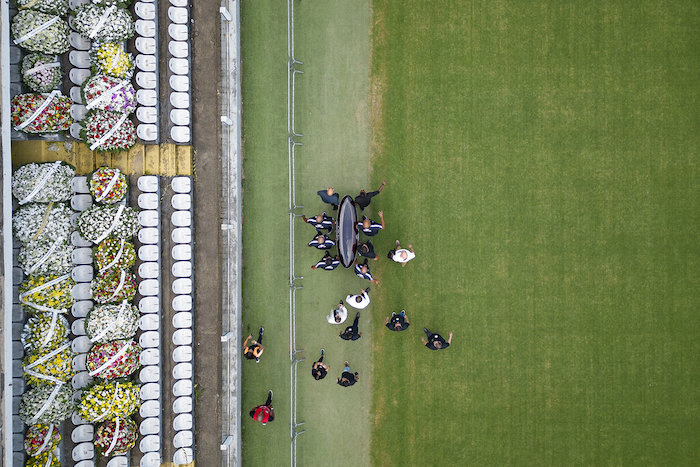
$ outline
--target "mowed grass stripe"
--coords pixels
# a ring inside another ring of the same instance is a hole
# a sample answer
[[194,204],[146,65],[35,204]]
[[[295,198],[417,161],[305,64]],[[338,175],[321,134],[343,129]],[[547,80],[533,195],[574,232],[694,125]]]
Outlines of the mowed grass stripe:
[[[355,195],[368,185],[370,132],[368,108],[369,62],[369,1],[328,0],[321,2],[295,2],[295,54],[304,64],[297,67],[305,72],[296,79],[296,130],[304,135],[296,151],[297,202],[305,207],[297,212],[312,216],[325,210],[334,217],[338,214],[322,203],[316,192],[331,185],[342,195]],[[359,327],[363,337],[355,342],[342,341],[337,334],[354,320],[355,311],[349,307],[348,320],[341,325],[327,324],[326,316],[339,300],[370,285],[341,266],[334,271],[310,270],[324,253],[305,245],[315,236],[315,229],[296,218],[296,271],[305,278],[296,282],[305,287],[297,292],[297,342],[307,360],[299,365],[298,400],[298,416],[306,432],[298,437],[298,466],[369,465],[372,390],[371,343],[376,331],[369,324],[377,310],[372,304],[362,312]],[[336,385],[346,359],[360,375],[360,381],[349,389]],[[322,346],[326,351],[324,362],[332,367],[324,380],[314,381],[310,369]],[[372,298],[380,291],[373,287]]]
[[[289,219],[287,210],[286,71],[286,2],[244,2],[242,7],[243,99],[245,149],[244,236],[244,332],[253,331],[259,322],[265,325],[265,353],[260,364],[243,361],[243,456],[245,465],[284,465],[289,463],[289,400],[288,315]],[[297,203],[306,206],[296,212],[311,215],[327,210],[315,192],[332,184],[342,194],[355,194],[367,185],[369,170],[369,123],[367,102],[369,75],[369,2],[332,1],[295,3],[296,58],[304,62],[296,79],[296,130],[304,135],[296,152]],[[298,366],[298,420],[306,432],[298,437],[298,465],[311,466],[343,465],[349,458],[359,465],[369,465],[371,387],[371,308],[364,310],[360,325],[362,340],[355,342],[342,341],[337,334],[354,319],[354,311],[343,326],[331,326],[324,318],[339,299],[368,285],[343,268],[328,273],[309,269],[324,253],[306,246],[314,235],[314,229],[296,218],[296,275],[305,277],[296,283],[305,287],[297,292],[297,347],[307,350],[298,357],[307,359]],[[277,420],[264,427],[250,419],[246,411],[263,402],[266,388],[273,387]],[[314,381],[309,368],[323,346],[327,352],[324,362],[332,366],[329,375],[322,381]],[[361,376],[357,385],[346,389],[335,384],[346,359]]]
[[[374,302],[375,310],[407,309],[414,327],[401,335],[376,330],[374,353],[372,460],[374,465],[418,465],[439,462],[451,465],[554,464],[691,464],[698,461],[698,402],[697,229],[698,82],[698,5],[688,1],[670,5],[574,2],[399,2],[373,1],[372,87],[378,115],[374,183],[391,173],[381,203],[392,214],[380,245],[386,251],[395,237],[414,244],[419,256],[405,268],[382,262],[378,269],[383,291]],[[422,348],[419,339],[423,325],[444,333],[455,330],[452,348],[438,354]],[[373,315],[375,329],[380,329],[384,316]]]
[[[256,339],[259,326],[265,326],[263,342],[265,350],[260,363],[244,359],[242,363],[242,450],[243,466],[284,465],[289,464],[289,368],[288,267],[289,263],[288,238],[286,91],[287,49],[286,26],[286,6],[281,2],[249,2],[241,3],[242,94],[244,154],[243,167],[244,175],[242,201],[243,207],[243,237],[242,242],[243,264],[243,339],[251,332]],[[249,417],[249,409],[265,402],[268,389],[273,389],[276,420],[264,426]]]

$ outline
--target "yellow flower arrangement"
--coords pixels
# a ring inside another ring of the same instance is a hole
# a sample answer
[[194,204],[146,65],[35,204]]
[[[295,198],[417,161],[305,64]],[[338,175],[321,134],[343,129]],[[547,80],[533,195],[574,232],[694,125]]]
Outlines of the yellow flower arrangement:
[[81,418],[87,421],[93,422],[111,420],[127,417],[136,411],[140,405],[139,387],[131,382],[111,383],[96,383],[84,390],[78,406],[78,412]]
[[19,288],[20,294],[20,302],[25,306],[26,310],[30,312],[60,310],[64,312],[71,308],[74,302],[71,291],[75,283],[68,275],[58,277],[53,275],[31,276],[21,283]]
[[123,78],[130,77],[134,68],[134,63],[131,54],[124,51],[121,45],[113,42],[107,42],[95,45],[91,55],[93,63],[98,70],[105,74],[118,78]]
[[[54,384],[58,380],[63,382],[67,382],[73,377],[72,362],[73,354],[69,346],[57,353],[56,351],[46,350],[31,353],[24,359],[23,364],[25,368],[25,377],[30,385],[43,384]],[[52,354],[48,359],[43,359]],[[37,363],[35,363],[40,360],[44,360]]]

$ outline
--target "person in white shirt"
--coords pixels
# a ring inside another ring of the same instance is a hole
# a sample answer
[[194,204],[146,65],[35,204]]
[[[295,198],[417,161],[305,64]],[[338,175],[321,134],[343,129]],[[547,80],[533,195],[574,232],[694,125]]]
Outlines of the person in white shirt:
[[327,315],[327,319],[328,323],[333,324],[340,324],[344,322],[347,318],[348,313],[346,308],[341,300],[336,308],[331,311],[329,315]]
[[408,249],[401,248],[399,240],[395,240],[396,248],[392,250],[390,250],[387,256],[394,261],[402,264],[402,267],[404,267],[408,261],[412,260],[416,256],[411,244],[408,245]]
[[348,304],[354,308],[359,309],[363,309],[367,307],[370,302],[370,298],[368,293],[370,289],[369,287],[361,291],[361,294],[353,295],[348,295],[345,300]]

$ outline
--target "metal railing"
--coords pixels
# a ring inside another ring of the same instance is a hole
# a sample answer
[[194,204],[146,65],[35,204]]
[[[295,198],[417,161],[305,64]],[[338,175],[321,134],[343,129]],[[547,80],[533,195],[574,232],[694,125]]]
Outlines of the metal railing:
[[[240,441],[240,362],[237,346],[240,329],[241,310],[240,281],[240,176],[241,172],[240,91],[240,45],[239,40],[240,12],[238,3],[233,0],[223,0],[220,10],[222,18],[222,117],[222,179],[223,188],[222,219],[224,260],[223,265],[224,283],[222,301],[222,329],[229,330],[222,337],[222,452],[222,466],[241,465]],[[295,93],[296,75],[304,73],[296,67],[304,64],[294,57],[294,9],[293,0],[287,0],[288,64],[287,78],[288,90],[287,95],[289,202],[289,277],[290,405],[290,465],[296,466],[296,438],[306,430],[298,430],[305,423],[297,421],[297,365],[305,360],[299,356],[304,350],[296,347],[296,291],[304,288],[296,282],[304,278],[295,274],[295,246],[294,224],[296,217],[302,216],[295,211],[303,206],[296,203],[295,156],[296,147],[304,144],[297,140],[303,136],[295,128]]]
[[304,207],[296,203],[295,156],[296,147],[304,144],[296,139],[304,136],[297,132],[295,125],[295,86],[297,74],[304,74],[296,67],[304,63],[295,58],[294,49],[294,0],[287,0],[287,35],[288,55],[287,78],[288,91],[287,96],[288,150],[289,202],[289,307],[290,376],[290,466],[295,467],[297,462],[297,437],[306,431],[298,429],[305,423],[297,421],[297,369],[299,362],[304,361],[299,355],[303,350],[296,347],[296,291],[304,287],[296,284],[297,280],[303,279],[303,276],[297,276],[295,270],[295,255],[294,248],[295,244],[294,221],[302,214],[297,214],[294,210]]

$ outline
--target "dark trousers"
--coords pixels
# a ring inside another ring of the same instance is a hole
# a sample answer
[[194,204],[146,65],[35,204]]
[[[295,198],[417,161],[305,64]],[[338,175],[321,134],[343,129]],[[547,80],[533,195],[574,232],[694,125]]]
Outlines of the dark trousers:
[[352,325],[353,331],[353,333],[357,333],[358,332],[358,328],[360,313],[358,312],[355,317]]
[[433,333],[426,328],[424,328],[424,332],[425,332],[428,339],[430,339],[433,334]]
[[261,344],[262,344],[263,334],[262,328],[260,331],[259,329],[259,334],[257,340],[258,343]]
[[272,391],[268,392],[268,396],[266,401],[264,405],[267,406],[271,406],[272,398]]
[[321,356],[318,361],[319,363],[323,362],[324,356],[322,353]]

